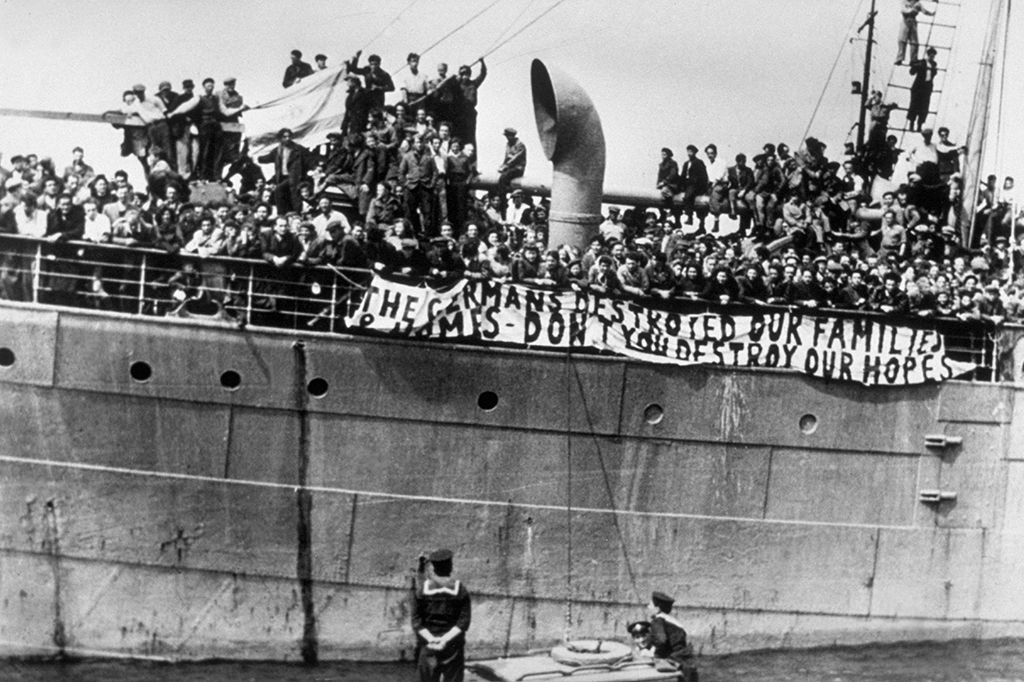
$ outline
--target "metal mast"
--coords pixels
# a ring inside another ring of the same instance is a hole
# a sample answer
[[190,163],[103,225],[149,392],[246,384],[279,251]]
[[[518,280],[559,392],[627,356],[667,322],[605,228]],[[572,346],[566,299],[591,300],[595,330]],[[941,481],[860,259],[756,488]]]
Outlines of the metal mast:
[[877,13],[875,8],[876,0],[872,0],[870,12],[867,19],[858,30],[858,34],[866,25],[868,29],[866,51],[863,72],[857,133],[856,147],[858,151],[863,150],[865,135],[866,113],[866,106],[870,91],[870,79],[871,63],[874,41],[873,37],[874,33],[875,20]]

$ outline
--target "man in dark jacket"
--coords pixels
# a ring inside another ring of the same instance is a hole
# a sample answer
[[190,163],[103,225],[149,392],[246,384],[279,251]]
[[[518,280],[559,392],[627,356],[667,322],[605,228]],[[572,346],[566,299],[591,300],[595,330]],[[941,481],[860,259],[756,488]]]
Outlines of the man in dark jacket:
[[301,208],[300,184],[306,180],[308,172],[314,168],[313,159],[306,148],[292,141],[292,130],[285,128],[278,132],[279,145],[271,151],[258,157],[259,162],[274,165],[274,174],[272,181],[274,185],[274,199],[279,215]]
[[346,77],[348,88],[345,104],[345,113],[341,125],[342,132],[346,134],[364,133],[367,128],[370,110],[374,107],[374,99],[371,93],[362,86],[362,82],[359,76],[354,74],[350,74]]
[[926,52],[926,59],[912,61],[910,65],[910,73],[915,77],[910,89],[910,103],[907,110],[907,129],[921,131],[924,123],[928,116],[934,81],[938,71],[937,63],[935,57],[937,52],[934,47],[929,47]]
[[660,658],[664,667],[672,666],[680,671],[681,679],[687,682],[697,679],[696,668],[693,662],[693,649],[688,644],[685,630],[679,621],[670,615],[674,601],[669,595],[659,591],[655,591],[647,608],[650,624],[649,639],[656,660]]
[[403,157],[399,166],[400,181],[406,192],[406,214],[411,222],[416,233],[421,234],[425,232],[430,236],[436,236],[433,215],[433,192],[438,175],[438,169],[432,157],[425,150],[425,145],[422,139],[418,139],[413,142],[412,150]]
[[[697,157],[698,149],[693,144],[686,147],[688,158],[684,163],[680,172],[680,183],[684,194],[682,206],[687,216],[686,224],[692,224],[696,197],[705,194],[708,188],[708,174],[704,161]],[[704,228],[705,212],[699,212],[700,229]]]
[[312,66],[307,63],[302,61],[302,52],[296,49],[291,52],[291,63],[286,69],[282,83],[284,88],[289,88],[296,82],[314,73]]
[[424,579],[416,588],[414,609],[412,616],[412,626],[419,640],[418,670],[421,682],[432,682],[443,679],[459,682],[463,679],[464,665],[465,634],[471,623],[471,608],[470,595],[462,582],[452,577],[452,550],[441,549],[430,554],[429,559],[432,565],[432,575]]

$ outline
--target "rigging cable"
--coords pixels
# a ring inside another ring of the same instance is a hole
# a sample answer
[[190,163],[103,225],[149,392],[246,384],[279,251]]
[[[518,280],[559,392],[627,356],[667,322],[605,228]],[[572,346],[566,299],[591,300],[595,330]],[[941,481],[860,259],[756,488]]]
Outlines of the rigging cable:
[[571,347],[566,357],[564,382],[566,389],[566,447],[567,457],[566,494],[566,522],[567,526],[566,535],[566,559],[567,563],[566,578],[566,601],[564,641],[570,641],[573,616],[572,602],[573,590],[572,536],[572,428],[570,407],[571,403],[571,388],[568,374],[571,361]]
[[537,0],[530,0],[513,20],[507,24],[505,28],[489,46],[485,52],[485,55],[501,40],[533,5]]
[[642,601],[641,596],[627,546],[625,534],[619,520],[620,515],[615,502],[614,491],[612,487],[610,477],[586,398],[586,393],[577,366],[573,361],[572,366],[589,431],[598,457],[613,522],[618,537],[623,559],[636,599]]
[[[813,125],[821,104],[847,43],[844,41],[841,45],[818,99],[805,131],[800,140],[801,146],[808,135]],[[849,27],[846,33],[848,36],[853,30],[854,26],[863,6],[864,0],[860,0],[857,9],[854,14]],[[863,88],[867,84],[862,84]]]
[[360,50],[361,52],[366,50],[369,46],[381,36],[396,23],[400,20],[401,16],[407,12],[407,11],[420,0],[411,0],[411,2],[407,5],[385,26],[364,45]]
[[[944,99],[942,95],[946,93],[949,81],[956,82],[954,74],[961,46],[963,42],[961,39],[961,6],[958,6],[956,17],[954,23],[958,28],[954,30],[954,34],[952,39],[945,69],[942,75],[941,86],[940,105]],[[948,97],[949,105],[946,111],[948,118],[956,118],[951,114],[960,110],[960,104],[956,98],[952,97]]]
[[[463,28],[493,7],[501,0],[493,0],[493,1],[460,25],[443,36],[428,47],[418,53],[421,57],[445,40]],[[400,72],[407,67],[407,62],[395,71],[396,74]]]
[[1002,50],[1002,61],[1000,67],[999,101],[997,107],[997,120],[995,142],[995,162],[993,168],[999,177],[1003,177],[1001,139],[1004,116],[1004,100],[1006,67],[1008,48],[1010,21],[1010,13],[1012,0],[1007,0],[1006,7],[1006,12]]
[[500,43],[496,46],[490,49],[483,55],[479,58],[481,59],[485,58],[502,47],[525,31],[546,15],[565,2],[567,0],[558,0],[557,2]]

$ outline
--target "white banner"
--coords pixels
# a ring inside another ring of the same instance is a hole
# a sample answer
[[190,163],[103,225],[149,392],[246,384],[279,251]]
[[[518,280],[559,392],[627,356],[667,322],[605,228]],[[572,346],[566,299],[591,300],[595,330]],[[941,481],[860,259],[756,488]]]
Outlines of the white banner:
[[254,157],[277,145],[277,135],[281,128],[290,128],[293,132],[293,139],[309,149],[325,142],[328,131],[339,131],[344,115],[347,90],[344,78],[348,74],[345,66],[318,71],[285,90],[280,97],[260,104],[246,112],[243,116],[246,136],[249,140],[249,154]]
[[463,281],[446,291],[402,284],[375,277],[358,311],[345,321],[349,326],[420,338],[490,341],[542,348],[595,348],[649,362],[785,369],[827,379],[858,382],[867,385],[903,385],[945,380],[975,369],[974,365],[947,358],[943,336],[938,331],[905,327],[872,317],[841,318],[787,311],[752,314],[703,313],[689,314],[650,309],[638,303],[582,291],[552,291],[486,281]]

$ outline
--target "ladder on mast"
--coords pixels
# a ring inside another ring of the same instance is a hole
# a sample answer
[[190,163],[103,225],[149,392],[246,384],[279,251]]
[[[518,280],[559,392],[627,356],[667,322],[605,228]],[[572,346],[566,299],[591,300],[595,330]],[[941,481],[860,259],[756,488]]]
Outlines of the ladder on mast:
[[[918,59],[925,59],[927,49],[934,48],[937,52],[936,56],[937,68],[927,114],[921,128],[935,126],[952,60],[962,4],[960,1],[942,0],[934,3],[935,15],[921,15],[917,22],[918,30]],[[909,63],[894,66],[883,94],[885,102],[894,102],[898,106],[892,111],[907,113],[909,107],[914,77],[910,74]],[[898,147],[903,148],[908,133],[917,133],[916,129],[909,128],[905,117],[901,125],[890,125],[888,131],[898,136]]]

